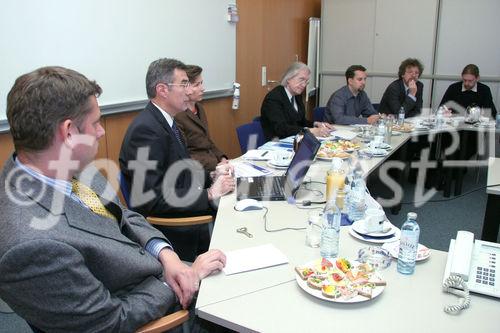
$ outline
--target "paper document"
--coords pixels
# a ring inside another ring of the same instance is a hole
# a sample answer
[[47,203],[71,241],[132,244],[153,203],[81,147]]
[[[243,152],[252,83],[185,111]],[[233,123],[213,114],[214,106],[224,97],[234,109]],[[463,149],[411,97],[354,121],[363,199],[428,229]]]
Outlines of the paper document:
[[283,143],[293,144],[295,137],[296,136],[291,136],[278,140]]
[[254,270],[288,263],[288,259],[281,251],[271,244],[264,245],[248,248],[225,252],[226,258],[226,265],[223,270],[226,275],[229,275]]
[[270,151],[269,150],[265,150],[251,149],[253,150],[248,150],[242,157],[246,160],[269,160],[271,157]]
[[292,143],[278,142],[268,141],[270,142],[267,142],[263,145],[259,147],[259,150],[284,150],[293,151],[293,145]]
[[243,162],[234,162],[233,164],[235,172],[235,176],[238,178],[239,177],[255,177],[269,175],[273,173],[275,171],[257,165],[246,161],[241,161]]
[[357,136],[357,133],[354,132],[349,130],[334,130],[336,131],[332,131],[331,134],[334,138],[337,138],[343,140],[349,140],[349,141],[353,139]]

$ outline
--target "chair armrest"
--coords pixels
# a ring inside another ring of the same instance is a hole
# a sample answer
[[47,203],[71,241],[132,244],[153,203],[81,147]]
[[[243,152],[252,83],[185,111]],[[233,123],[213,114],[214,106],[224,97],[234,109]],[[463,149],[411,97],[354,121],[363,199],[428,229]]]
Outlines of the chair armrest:
[[166,331],[175,327],[183,323],[188,320],[189,316],[189,312],[186,310],[180,310],[173,313],[153,321],[141,327],[137,331],[137,333],[158,333]]
[[210,223],[213,221],[213,217],[210,215],[204,215],[202,216],[198,216],[178,218],[170,218],[152,217],[147,217],[148,222],[154,225],[171,226],[185,226],[203,224]]

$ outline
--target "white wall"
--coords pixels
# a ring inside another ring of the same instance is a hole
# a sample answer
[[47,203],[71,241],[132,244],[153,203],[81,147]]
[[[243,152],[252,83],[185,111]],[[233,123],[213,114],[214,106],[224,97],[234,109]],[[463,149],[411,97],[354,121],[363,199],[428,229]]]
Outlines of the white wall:
[[484,83],[490,86],[497,108],[500,101],[500,40],[496,23],[500,9],[500,1],[496,0],[359,0],[355,1],[343,0],[322,0],[322,24],[320,52],[320,105],[325,105],[331,94],[345,84],[344,73],[349,65],[360,64],[366,67],[369,75],[366,91],[374,104],[379,102],[388,84],[397,77],[397,69],[402,60],[409,57],[415,57],[421,60],[425,68],[423,74],[424,92],[423,97],[424,107],[436,107],[449,84],[459,79],[463,67],[472,62],[479,66]]
[[231,89],[235,76],[236,50],[235,45],[235,25],[226,21],[227,5],[235,0],[143,0],[6,0],[1,2],[0,19],[0,120],[5,118],[6,96],[16,78],[22,74],[42,66],[59,65],[72,68],[97,81],[104,91],[99,101],[101,105],[138,101],[146,99],[145,86],[145,77],[148,65],[154,60],[163,57],[175,57],[187,63],[198,64],[204,68],[204,81],[208,91]]

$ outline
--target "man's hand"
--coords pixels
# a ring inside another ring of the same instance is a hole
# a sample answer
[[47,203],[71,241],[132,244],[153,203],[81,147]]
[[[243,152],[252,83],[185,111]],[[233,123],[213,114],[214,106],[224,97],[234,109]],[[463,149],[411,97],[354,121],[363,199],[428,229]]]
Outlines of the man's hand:
[[326,127],[315,127],[309,129],[312,134],[317,137],[323,137],[330,136],[330,134],[331,130]]
[[415,80],[411,80],[408,82],[409,94],[413,95],[411,96],[416,96],[417,91],[417,87],[416,82]]
[[222,251],[216,249],[212,249],[198,256],[194,262],[192,266],[197,275],[200,281],[207,276],[222,270],[226,263],[226,257]]
[[159,260],[163,267],[165,281],[173,290],[177,296],[182,307],[185,309],[189,306],[194,295],[199,287],[199,282],[198,273],[192,268],[186,265],[182,262],[174,251],[168,248],[165,248],[159,252]]
[[374,115],[370,115],[367,119],[368,124],[372,124],[376,122],[377,122],[380,117],[380,115],[376,114]]
[[218,177],[217,177],[215,181],[212,185],[208,190],[208,199],[211,200],[215,200],[228,193],[234,190],[235,188],[235,179],[231,176],[233,175],[222,175]]
[[228,175],[230,176],[234,174],[234,167],[233,165],[229,163],[227,159],[223,158],[217,165],[215,171],[215,179],[222,175]]

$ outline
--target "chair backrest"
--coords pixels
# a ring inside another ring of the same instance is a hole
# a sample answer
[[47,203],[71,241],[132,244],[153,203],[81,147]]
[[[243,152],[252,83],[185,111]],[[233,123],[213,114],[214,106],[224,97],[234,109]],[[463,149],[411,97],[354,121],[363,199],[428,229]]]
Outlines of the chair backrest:
[[322,122],[324,121],[324,116],[326,108],[327,107],[316,107],[313,111],[313,121],[317,121]]
[[257,116],[253,118],[253,122],[260,122],[261,118],[261,116]]
[[240,146],[241,152],[243,155],[249,149],[255,149],[265,143],[264,135],[260,121],[253,121],[253,122],[242,125],[236,128],[238,138]]
[[130,192],[129,187],[125,179],[124,174],[120,171],[119,175],[119,179],[120,189],[123,197],[128,208],[129,206],[130,208]]

